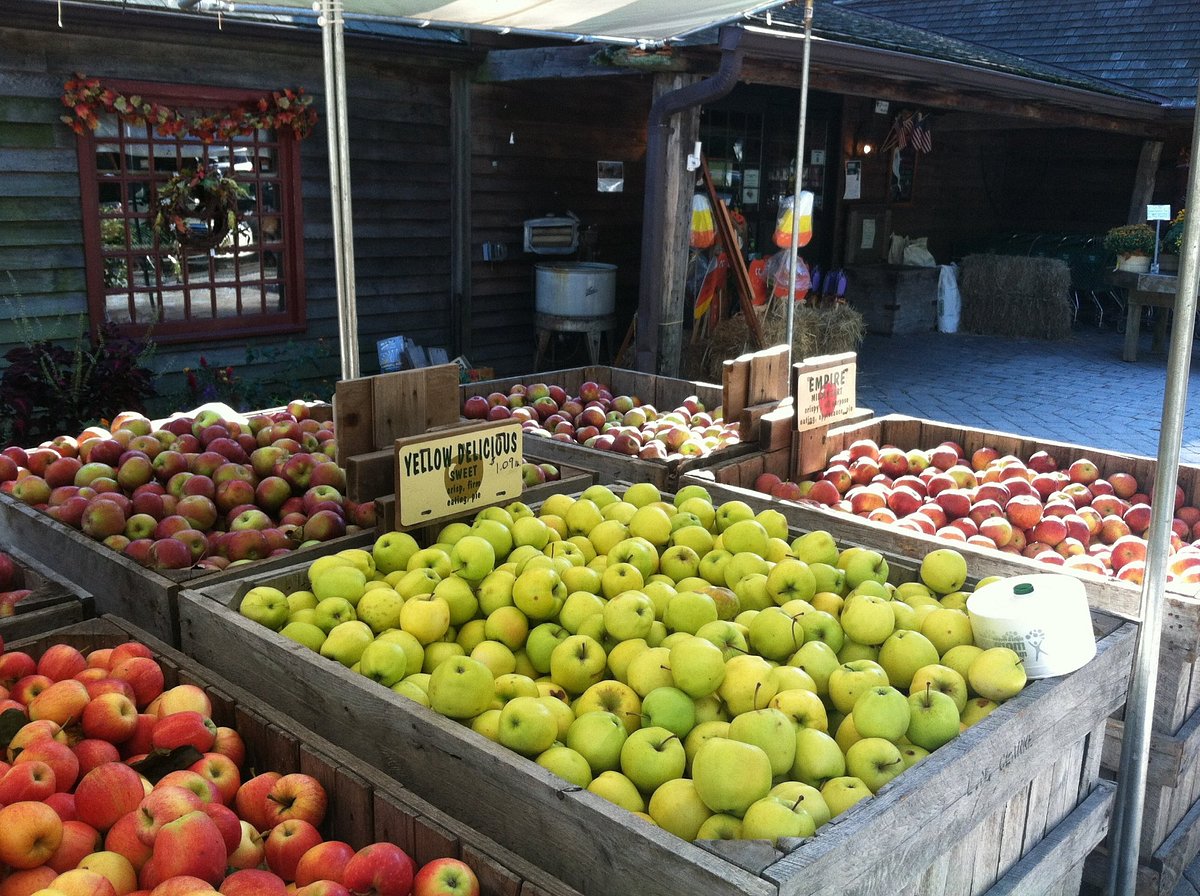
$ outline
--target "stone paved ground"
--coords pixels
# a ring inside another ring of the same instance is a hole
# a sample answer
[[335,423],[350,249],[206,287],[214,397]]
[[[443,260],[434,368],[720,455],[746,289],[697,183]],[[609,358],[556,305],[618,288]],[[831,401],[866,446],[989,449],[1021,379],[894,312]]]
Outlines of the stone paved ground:
[[[1157,456],[1166,378],[1166,352],[1151,353],[1149,333],[1143,333],[1137,362],[1121,361],[1122,337],[1113,330],[1080,325],[1066,341],[1017,340],[961,334],[924,333],[892,336],[868,335],[858,356],[858,403],[879,415],[892,412],[1142,455]],[[1193,350],[1180,460],[1184,463],[1200,463],[1200,368]]]

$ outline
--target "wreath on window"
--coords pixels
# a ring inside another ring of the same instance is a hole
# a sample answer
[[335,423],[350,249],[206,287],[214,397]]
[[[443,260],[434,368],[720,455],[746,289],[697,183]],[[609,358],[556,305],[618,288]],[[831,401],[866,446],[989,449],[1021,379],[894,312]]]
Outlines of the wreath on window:
[[204,250],[216,248],[236,227],[239,214],[238,201],[249,196],[245,188],[231,177],[223,176],[217,166],[198,164],[194,167],[181,169],[156,189],[158,210],[155,225],[164,239],[176,242],[186,248]]

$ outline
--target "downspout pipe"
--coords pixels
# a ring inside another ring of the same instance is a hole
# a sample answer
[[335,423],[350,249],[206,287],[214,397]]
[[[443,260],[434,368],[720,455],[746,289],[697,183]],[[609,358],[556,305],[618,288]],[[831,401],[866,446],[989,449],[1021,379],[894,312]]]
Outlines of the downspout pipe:
[[720,30],[718,45],[722,53],[719,68],[712,76],[661,95],[653,101],[649,113],[646,150],[646,171],[637,327],[634,367],[640,371],[658,373],[677,372],[679,358],[661,357],[660,344],[672,344],[667,335],[667,328],[682,327],[682,308],[670,316],[680,319],[664,321],[664,297],[674,286],[664,282],[664,259],[667,252],[677,251],[662,226],[667,198],[668,175],[672,168],[683,163],[683,159],[667,157],[672,116],[687,109],[717,100],[729,93],[737,83],[745,51],[739,46],[744,31],[739,27],[725,27]]

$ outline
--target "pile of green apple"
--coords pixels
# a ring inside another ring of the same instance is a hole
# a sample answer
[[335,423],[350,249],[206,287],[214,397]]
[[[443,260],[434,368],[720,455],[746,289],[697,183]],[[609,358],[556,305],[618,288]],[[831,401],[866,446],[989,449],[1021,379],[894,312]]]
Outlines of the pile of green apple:
[[813,531],[791,539],[784,515],[733,500],[715,507],[704,487],[688,485],[668,502],[651,483],[631,485],[620,498],[606,486],[594,485],[577,497],[553,495],[535,512],[522,503],[484,509],[471,523],[451,522],[427,548],[400,531],[381,535],[370,550],[352,549],[318,559],[308,567],[309,589],[286,593],[265,583],[249,589],[240,601],[241,614],[533,760],[578,787],[588,789],[686,839],[806,837],[1021,691],[1027,678],[1019,656],[1007,648],[977,648],[966,608],[967,563],[955,549],[932,550],[920,563],[919,579],[898,584],[883,554],[864,547],[839,548],[828,531]]

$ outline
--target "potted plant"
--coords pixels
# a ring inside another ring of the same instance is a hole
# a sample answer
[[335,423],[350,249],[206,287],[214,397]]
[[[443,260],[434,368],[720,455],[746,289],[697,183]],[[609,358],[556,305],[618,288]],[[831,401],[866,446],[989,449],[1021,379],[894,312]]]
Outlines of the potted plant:
[[1186,208],[1181,208],[1170,224],[1163,237],[1160,246],[1160,270],[1165,273],[1175,273],[1178,269],[1178,264],[1184,230],[1186,214]]
[[238,202],[249,195],[245,188],[231,177],[224,176],[215,165],[197,165],[193,168],[184,167],[157,188],[158,215],[155,223],[165,239],[174,240],[186,248],[206,250],[218,246],[236,226],[238,217]]
[[1104,239],[1103,245],[1106,250],[1117,256],[1117,269],[1143,273],[1149,270],[1150,257],[1154,250],[1155,240],[1154,231],[1144,223],[1117,226],[1109,230]]

